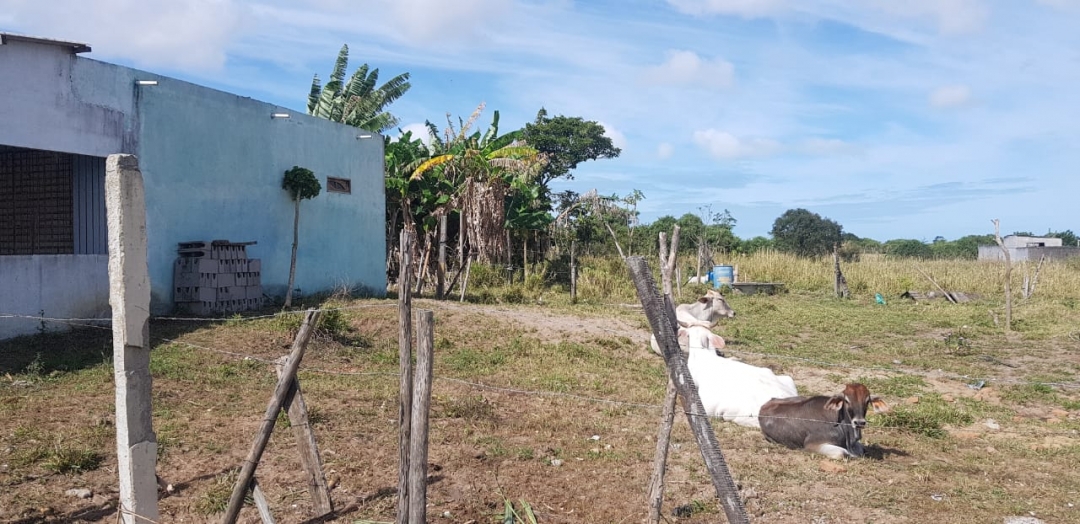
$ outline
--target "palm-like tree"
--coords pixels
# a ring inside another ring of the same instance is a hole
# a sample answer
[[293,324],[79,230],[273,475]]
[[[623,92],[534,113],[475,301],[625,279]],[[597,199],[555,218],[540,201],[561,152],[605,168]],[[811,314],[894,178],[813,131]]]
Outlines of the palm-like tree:
[[384,109],[406,92],[412,86],[408,81],[410,73],[404,73],[393,78],[377,88],[379,69],[369,69],[368,64],[362,64],[345,83],[345,77],[348,61],[348,45],[343,45],[340,51],[329,80],[324,87],[316,73],[314,77],[308,99],[308,114],[366,130],[380,133],[398,125],[398,119]]
[[482,103],[467,121],[460,121],[456,131],[451,121],[443,137],[439,137],[437,129],[431,122],[426,123],[431,134],[430,158],[416,167],[411,176],[411,180],[418,180],[432,172],[456,190],[446,204],[461,211],[462,230],[471,249],[475,249],[479,260],[488,263],[509,257],[503,238],[507,224],[506,198],[515,183],[534,178],[543,162],[538,152],[521,141],[519,130],[499,136],[499,113],[495,111],[491,126],[483,135],[478,131],[470,135],[469,130],[484,109]]

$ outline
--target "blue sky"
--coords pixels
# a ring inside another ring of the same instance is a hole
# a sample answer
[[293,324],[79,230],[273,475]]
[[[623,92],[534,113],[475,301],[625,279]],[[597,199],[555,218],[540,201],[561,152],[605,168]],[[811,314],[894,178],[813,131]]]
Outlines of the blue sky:
[[623,152],[621,158],[583,164],[573,181],[558,183],[558,189],[625,194],[637,188],[647,197],[639,206],[644,222],[669,214],[729,209],[739,222],[734,232],[743,238],[767,233],[776,217],[789,208],[804,207],[840,222],[846,231],[875,239],[954,237],[992,232],[991,218],[1000,218],[1004,231],[1080,229],[1074,205],[1080,185],[1080,0],[454,0],[112,0],[0,0],[0,29],[92,44],[92,58],[130,65],[302,110],[313,73],[325,78],[342,43],[350,45],[352,67],[366,61],[387,77],[410,71],[414,88],[391,108],[410,129],[428,120],[445,127],[446,113],[467,118],[480,102],[486,103],[484,125],[497,108],[506,131],[533,119],[538,109],[600,121]]

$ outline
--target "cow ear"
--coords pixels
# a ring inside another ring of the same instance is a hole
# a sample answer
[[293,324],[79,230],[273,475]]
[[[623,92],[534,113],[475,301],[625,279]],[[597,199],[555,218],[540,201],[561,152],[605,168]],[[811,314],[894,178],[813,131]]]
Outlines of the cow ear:
[[725,340],[721,337],[714,334],[710,334],[710,343],[713,348],[718,350],[724,348],[726,344]]
[[882,413],[889,411],[889,407],[883,400],[876,396],[870,396],[869,402],[874,408],[875,412]]
[[677,336],[680,347],[688,346],[688,330],[685,328],[679,328]]
[[824,406],[827,409],[835,411],[839,411],[843,407],[845,400],[843,396],[833,396],[828,399]]
[[709,302],[709,298],[707,297],[700,297],[697,301],[700,303],[705,304]]

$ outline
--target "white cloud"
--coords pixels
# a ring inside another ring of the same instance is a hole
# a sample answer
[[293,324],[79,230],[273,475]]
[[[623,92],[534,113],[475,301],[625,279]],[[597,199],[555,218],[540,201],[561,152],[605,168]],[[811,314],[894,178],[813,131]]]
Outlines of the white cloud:
[[626,136],[620,131],[613,127],[613,126],[602,121],[596,122],[605,129],[605,135],[612,140],[613,145],[625,151],[627,144]]
[[667,59],[658,66],[648,68],[646,78],[650,83],[663,84],[686,85],[717,88],[728,87],[732,85],[734,77],[734,65],[720,58],[716,58],[711,60],[702,58],[692,51],[680,50],[669,50],[667,54]]
[[[424,123],[417,122],[402,126],[400,128],[402,132],[411,132],[414,140],[418,138],[426,145],[430,145],[432,137],[428,128]],[[394,136],[395,141],[400,136]]]
[[873,5],[885,12],[905,17],[924,18],[930,18],[936,21],[940,32],[946,34],[956,34],[972,32],[981,28],[988,15],[989,11],[981,0],[909,0],[902,2],[891,0],[874,0]]
[[708,152],[712,156],[719,159],[732,159],[744,157],[767,156],[778,152],[780,145],[775,140],[764,138],[756,138],[742,139],[730,133],[709,128],[705,130],[698,130],[693,133],[693,141]]
[[668,3],[683,13],[694,15],[735,15],[750,18],[762,17],[777,13],[786,7],[786,0],[668,0]]
[[12,10],[10,17],[19,31],[32,35],[89,43],[96,55],[126,58],[141,66],[168,67],[190,70],[219,70],[225,65],[228,45],[242,33],[245,7],[235,0],[176,0],[161,3],[138,0],[102,0],[91,2],[80,0],[58,0],[47,2],[28,0],[16,0],[7,7]]
[[971,94],[969,88],[964,85],[951,85],[940,87],[929,94],[929,102],[933,107],[944,108],[956,107],[966,104],[970,99]]
[[658,145],[657,153],[658,157],[662,159],[667,159],[673,156],[674,151],[674,147],[671,143],[663,142]]
[[483,26],[497,23],[498,19],[512,7],[513,0],[455,0],[451,2],[443,0],[395,0],[390,4],[396,24],[407,38],[421,44],[444,43],[449,40],[460,40],[464,37],[475,36],[480,33]]

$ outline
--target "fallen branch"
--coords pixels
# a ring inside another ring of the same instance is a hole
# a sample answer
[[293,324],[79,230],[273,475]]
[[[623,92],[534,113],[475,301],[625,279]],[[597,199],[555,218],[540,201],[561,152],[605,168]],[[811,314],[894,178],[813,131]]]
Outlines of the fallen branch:
[[916,270],[930,281],[938,290],[942,292],[946,299],[955,304],[957,301],[951,294],[944,289],[931,277],[927,273],[923,272],[920,268],[916,266]]

